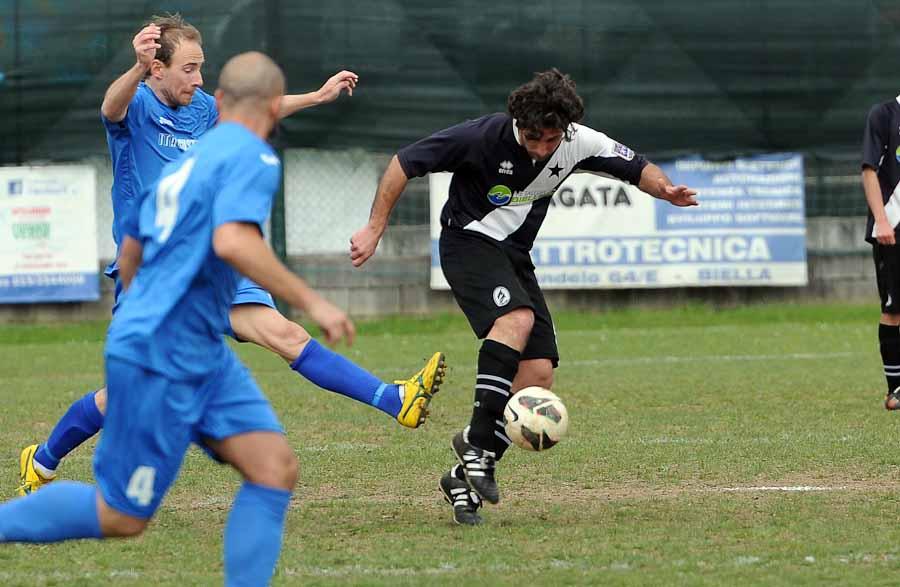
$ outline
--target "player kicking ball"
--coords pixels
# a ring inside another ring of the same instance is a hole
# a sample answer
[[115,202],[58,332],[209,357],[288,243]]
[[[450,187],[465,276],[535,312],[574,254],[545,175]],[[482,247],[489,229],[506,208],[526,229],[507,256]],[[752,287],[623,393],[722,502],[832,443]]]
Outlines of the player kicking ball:
[[261,235],[280,181],[281,163],[265,140],[276,123],[286,81],[276,63],[261,53],[243,53],[225,63],[216,94],[221,123],[181,157],[163,168],[160,179],[148,188],[123,226],[120,272],[125,290],[108,331],[105,354],[108,395],[105,427],[94,458],[95,485],[61,480],[33,494],[0,505],[0,542],[56,542],[70,539],[128,537],[143,533],[177,474],[191,441],[199,442],[212,456],[232,466],[244,477],[223,531],[225,585],[268,585],[279,557],[286,513],[298,470],[297,460],[267,399],[221,335],[228,325],[231,302],[244,275],[308,314],[321,327],[328,341],[353,340],[354,328],[348,317],[283,266]]
[[[133,39],[136,64],[109,86],[100,109],[113,164],[113,236],[117,245],[122,241],[122,222],[142,188],[156,180],[163,166],[179,157],[220,120],[216,101],[201,89],[204,57],[200,32],[177,15],[154,17]],[[435,352],[420,371],[404,381],[386,382],[314,340],[304,328],[278,313],[271,295],[247,278],[238,285],[224,331],[239,341],[253,342],[281,356],[298,374],[322,388],[365,403],[393,417],[404,427],[416,428],[426,420],[430,399],[439,390],[446,367],[443,354]],[[20,452],[18,494],[26,495],[54,479],[61,460],[102,428],[107,400],[105,388],[87,393],[72,404],[44,442],[27,446]],[[280,119],[304,108],[333,101],[343,92],[351,93],[358,80],[354,72],[344,71],[334,75],[315,93],[283,96],[277,115]],[[116,281],[116,299],[122,289],[118,265],[114,262],[105,273]]]
[[351,238],[351,261],[358,267],[374,254],[390,215],[409,178],[442,171],[453,172],[448,199],[441,213],[440,264],[453,294],[477,337],[483,340],[478,354],[473,411],[469,424],[452,438],[452,448],[458,463],[440,479],[441,492],[454,509],[455,522],[474,526],[482,521],[478,511],[483,501],[494,504],[500,500],[495,474],[496,465],[511,443],[504,430],[503,410],[512,395],[529,386],[550,389],[559,357],[553,321],[535,274],[530,251],[557,187],[573,172],[605,173],[638,186],[642,191],[678,206],[697,206],[694,189],[673,185],[658,166],[602,133],[581,124],[583,104],[570,78],[554,69],[540,73],[508,95],[507,112],[489,115],[442,130],[398,151],[382,177],[367,224]]

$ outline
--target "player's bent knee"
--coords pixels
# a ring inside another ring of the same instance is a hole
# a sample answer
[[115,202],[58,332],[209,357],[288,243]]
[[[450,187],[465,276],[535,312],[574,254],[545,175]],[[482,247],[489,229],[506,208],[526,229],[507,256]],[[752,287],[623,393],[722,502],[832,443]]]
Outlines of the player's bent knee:
[[296,484],[299,473],[299,461],[285,441],[284,446],[266,453],[264,457],[259,459],[250,470],[246,471],[246,479],[254,484],[288,490],[292,490]]
[[107,406],[107,391],[106,387],[103,387],[94,394],[94,402],[96,407],[101,414],[105,415]]

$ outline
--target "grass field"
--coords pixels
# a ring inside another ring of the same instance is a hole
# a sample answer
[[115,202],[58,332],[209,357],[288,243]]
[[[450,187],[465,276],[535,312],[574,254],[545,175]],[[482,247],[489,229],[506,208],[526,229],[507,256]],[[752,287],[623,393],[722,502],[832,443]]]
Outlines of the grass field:
[[[882,410],[883,380],[876,338],[877,306],[769,306],[717,311],[704,307],[557,316],[562,361],[554,388],[570,409],[570,437],[542,455],[511,449],[498,471],[502,502],[485,510],[483,528],[456,527],[436,488],[439,476],[453,461],[448,441],[469,417],[477,345],[461,318],[403,319],[358,324],[362,335],[347,355],[385,378],[407,376],[433,350],[444,350],[450,365],[449,381],[434,403],[432,417],[419,431],[404,430],[380,413],[310,386],[272,355],[244,344],[238,350],[273,401],[301,461],[301,476],[289,517],[275,585],[548,585],[897,584],[900,571],[900,485],[897,417]],[[48,546],[0,545],[0,585],[221,585],[221,530],[239,479],[193,449],[177,482],[147,533],[134,541],[84,542]],[[11,498],[17,481],[17,456],[22,446],[42,439],[70,402],[100,382],[104,324],[45,327],[0,326],[0,456],[0,489]],[[62,468],[65,477],[90,481],[93,442],[76,451]]]

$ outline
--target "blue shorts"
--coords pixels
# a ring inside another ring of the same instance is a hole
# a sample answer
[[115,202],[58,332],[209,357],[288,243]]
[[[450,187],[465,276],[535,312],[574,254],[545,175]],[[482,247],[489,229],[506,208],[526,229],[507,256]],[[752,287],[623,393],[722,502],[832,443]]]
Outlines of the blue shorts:
[[205,379],[197,381],[174,381],[137,365],[112,357],[106,357],[107,409],[103,432],[94,456],[95,478],[106,503],[118,512],[144,519],[151,518],[166,492],[176,478],[185,454],[192,441],[200,443],[204,439],[221,440],[238,434],[256,431],[284,432],[273,409],[247,370],[230,349],[222,365]]
[[[247,277],[242,277],[238,284],[232,306],[247,304],[260,304],[274,309],[276,308],[272,295]],[[225,334],[233,338],[239,342],[243,342],[234,332],[229,323]]]

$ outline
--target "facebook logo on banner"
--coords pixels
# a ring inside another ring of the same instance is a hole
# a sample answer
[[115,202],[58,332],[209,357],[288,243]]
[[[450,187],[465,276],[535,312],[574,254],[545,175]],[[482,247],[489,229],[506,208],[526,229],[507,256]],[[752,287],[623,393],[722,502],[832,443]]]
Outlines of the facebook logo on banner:
[[20,178],[19,180],[10,180],[8,183],[8,191],[9,195],[23,195],[23,182]]

